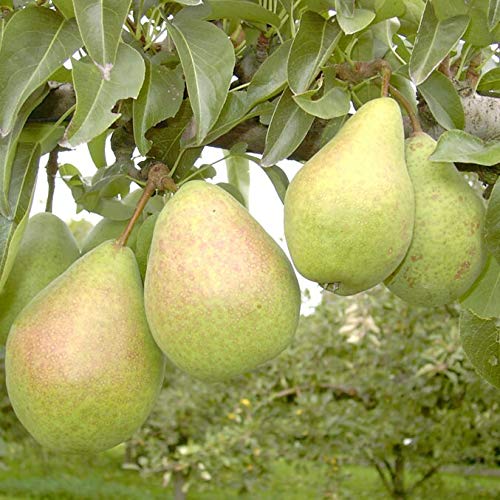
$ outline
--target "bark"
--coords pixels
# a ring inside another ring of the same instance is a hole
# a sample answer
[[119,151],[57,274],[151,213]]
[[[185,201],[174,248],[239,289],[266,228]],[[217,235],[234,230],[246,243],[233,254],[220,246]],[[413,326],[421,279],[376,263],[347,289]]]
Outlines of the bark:
[[[492,140],[500,137],[500,99],[493,97],[470,93],[467,88],[460,91],[466,119],[465,130],[470,133],[484,140]],[[248,151],[254,153],[261,154],[264,150],[267,127],[263,125],[255,118],[242,123],[214,141],[210,146],[229,150],[234,144],[244,142],[248,144]],[[33,112],[29,118],[30,122],[54,122],[75,103],[75,95],[72,86],[67,83],[52,90],[47,97]],[[328,139],[327,120],[316,119],[305,139],[289,159],[300,161],[306,161],[318,151]],[[422,123],[423,130],[433,137],[438,138],[444,131],[431,117],[428,108],[424,105],[419,108],[419,117]],[[409,120],[405,120],[405,131],[408,136],[411,130]]]
[[399,499],[405,499],[407,495],[407,492],[405,488],[405,457],[404,457],[402,445],[396,444],[393,449],[395,456],[395,460],[393,480],[393,494],[394,498]]

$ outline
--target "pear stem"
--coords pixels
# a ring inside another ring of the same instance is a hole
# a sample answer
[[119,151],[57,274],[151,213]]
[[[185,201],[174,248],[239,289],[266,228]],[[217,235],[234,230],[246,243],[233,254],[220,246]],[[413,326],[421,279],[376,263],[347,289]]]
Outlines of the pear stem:
[[45,211],[51,213],[53,208],[53,201],[55,189],[55,178],[58,171],[58,151],[57,147],[49,153],[49,157],[46,165],[46,169],[48,188],[48,192]]
[[399,92],[394,86],[390,85],[389,86],[391,94],[402,106],[405,110],[409,117],[413,131],[413,135],[423,132],[422,127],[420,122],[416,114],[415,114],[411,105],[401,92]]
[[125,246],[132,231],[136,223],[143,211],[147,203],[156,190],[167,190],[173,192],[177,191],[178,187],[170,176],[170,171],[167,166],[161,163],[157,163],[150,168],[146,185],[133,214],[124,231],[117,240],[115,244],[121,247]]

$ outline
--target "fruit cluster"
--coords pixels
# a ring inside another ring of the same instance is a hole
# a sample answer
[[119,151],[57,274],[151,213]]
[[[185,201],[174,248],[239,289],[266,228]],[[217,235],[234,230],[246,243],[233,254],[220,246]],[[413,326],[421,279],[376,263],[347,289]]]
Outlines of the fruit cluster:
[[[143,285],[134,252],[112,239],[95,246],[91,235],[82,258],[65,224],[49,213],[32,217],[8,281],[1,295],[0,335],[6,338],[6,378],[10,400],[20,420],[40,444],[60,451],[85,453],[105,450],[127,439],[147,419],[161,387],[166,354],[179,368],[202,380],[218,381],[252,369],[277,355],[291,343],[299,320],[300,292],[294,269],[281,249],[236,200],[219,187],[200,181],[191,181],[182,186],[156,218]],[[285,199],[285,236],[294,264],[302,275],[341,295],[355,294],[384,281],[393,292],[408,302],[430,306],[447,303],[463,295],[470,288],[484,266],[485,252],[482,242],[483,202],[451,164],[429,161],[436,142],[421,132],[404,141],[402,118],[398,105],[388,97],[367,102],[322,150],[308,161],[290,184]]]

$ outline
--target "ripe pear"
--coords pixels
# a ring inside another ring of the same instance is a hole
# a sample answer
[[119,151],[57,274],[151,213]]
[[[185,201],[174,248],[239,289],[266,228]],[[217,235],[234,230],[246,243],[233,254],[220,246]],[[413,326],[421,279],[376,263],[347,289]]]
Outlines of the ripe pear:
[[[128,223],[129,220],[117,221],[107,218],[102,218],[88,234],[82,244],[82,254],[85,254],[105,241],[112,239],[117,239],[123,232]],[[134,228],[127,242],[127,247],[134,249],[138,230],[136,225]]]
[[287,189],[284,206],[285,237],[295,266],[304,277],[317,282],[340,295],[351,295],[370,288],[387,278],[401,262],[410,244],[414,220],[414,196],[404,157],[404,140],[402,119],[399,107],[394,100],[385,97],[368,101],[346,123],[333,139],[311,158],[296,175]]
[[240,203],[220,187],[196,180],[186,183],[165,206],[156,221],[145,280],[145,304],[148,321],[157,344],[180,369],[202,380],[211,381],[222,380],[254,368],[276,356],[290,344],[296,330],[300,311],[300,291],[294,271],[282,250]]
[[407,254],[398,269],[386,280],[386,284],[391,291],[408,303],[427,306],[436,306],[446,304],[460,297],[471,287],[483,268],[486,257],[486,252],[482,237],[485,206],[481,199],[468,184],[452,163],[430,161],[429,156],[435,150],[436,142],[425,133],[419,133],[406,140],[406,156],[409,172],[415,189],[416,205],[416,213],[413,239]]
[[71,232],[65,223],[56,216],[50,213],[39,213],[29,219],[12,269],[6,282],[0,294],[0,344],[4,344],[13,321],[23,308],[35,295],[69,267],[80,255],[78,246]]
[[132,250],[109,241],[102,244],[81,258],[33,299],[17,318],[11,329],[6,346],[6,383],[11,403],[20,421],[38,442],[48,448],[62,452],[81,453],[94,453],[113,447],[130,437],[147,417],[159,393],[164,373],[164,357],[156,345],[149,331],[144,311],[142,283]]

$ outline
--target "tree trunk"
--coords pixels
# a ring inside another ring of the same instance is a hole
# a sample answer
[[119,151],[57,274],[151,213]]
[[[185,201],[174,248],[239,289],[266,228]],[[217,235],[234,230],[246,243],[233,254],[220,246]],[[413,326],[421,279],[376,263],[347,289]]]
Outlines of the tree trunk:
[[174,500],[186,500],[186,494],[184,490],[185,481],[185,477],[183,473],[179,471],[174,471],[173,474],[174,496]]
[[403,450],[402,445],[396,444],[393,449],[395,456],[394,472],[393,481],[393,497],[399,500],[404,500],[407,496],[407,492],[405,488],[405,458],[403,454]]

